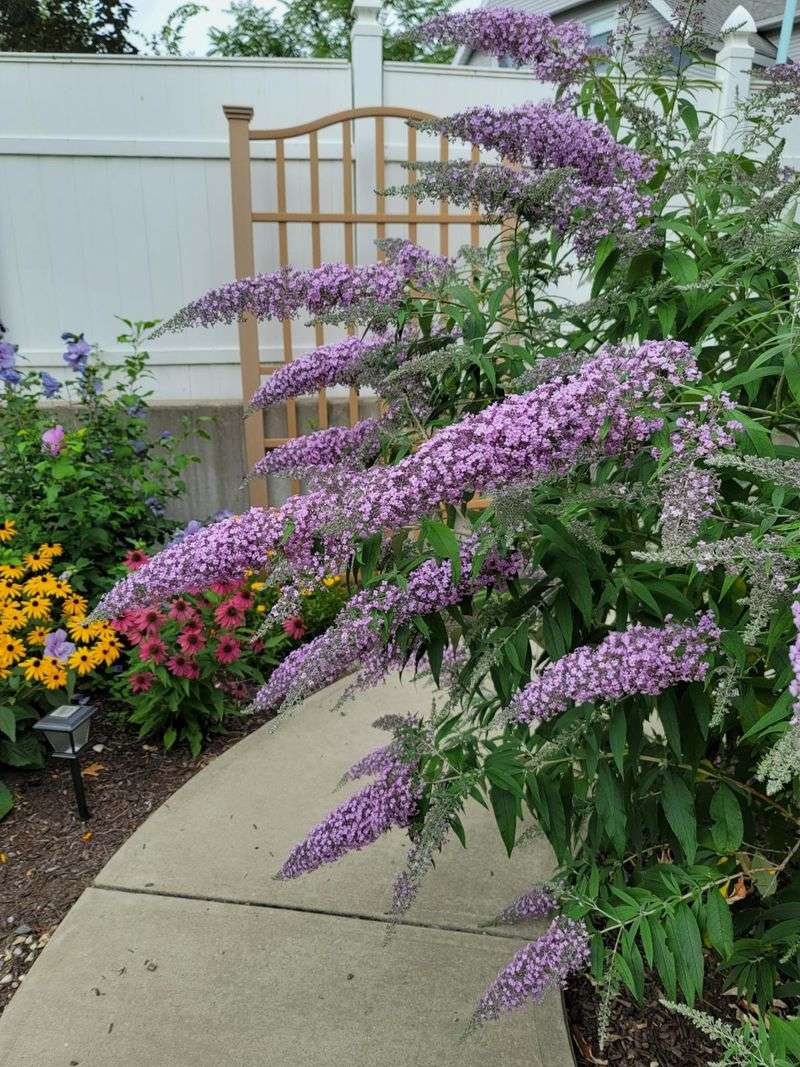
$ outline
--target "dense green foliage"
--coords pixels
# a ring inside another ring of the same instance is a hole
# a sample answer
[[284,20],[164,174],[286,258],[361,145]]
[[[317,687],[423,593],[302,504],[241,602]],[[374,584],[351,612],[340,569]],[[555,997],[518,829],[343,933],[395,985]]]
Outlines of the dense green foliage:
[[46,0],[3,0],[0,10],[0,51],[74,53],[135,54],[137,49],[130,41],[128,27],[133,5],[125,0]]

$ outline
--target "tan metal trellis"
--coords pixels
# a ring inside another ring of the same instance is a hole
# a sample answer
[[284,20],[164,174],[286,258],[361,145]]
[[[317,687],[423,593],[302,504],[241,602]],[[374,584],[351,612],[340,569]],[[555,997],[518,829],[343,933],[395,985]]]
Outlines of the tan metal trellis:
[[[235,273],[238,280],[255,274],[254,224],[269,223],[277,226],[279,265],[288,266],[289,225],[309,226],[313,266],[321,265],[321,225],[342,224],[345,261],[354,265],[357,226],[371,226],[377,238],[385,238],[387,224],[406,225],[409,239],[416,242],[420,225],[438,225],[440,254],[449,254],[449,227],[469,224],[471,245],[479,245],[479,225],[482,219],[477,210],[455,213],[444,200],[434,212],[421,213],[415,199],[408,200],[406,212],[387,211],[385,198],[376,193],[375,212],[358,210],[354,196],[354,125],[361,120],[374,121],[375,169],[376,189],[385,189],[385,124],[387,119],[429,119],[435,117],[427,113],[399,107],[363,107],[335,113],[295,127],[269,130],[251,129],[252,107],[224,106],[229,128]],[[342,137],[342,211],[322,212],[320,206],[320,166],[319,131],[341,125]],[[253,211],[250,141],[275,141],[277,211],[270,212]],[[287,211],[286,140],[307,136],[310,173],[310,210],[306,212]],[[262,378],[282,365],[261,363],[257,323],[251,315],[238,325],[243,395],[246,404],[259,387]],[[245,419],[245,453],[249,470],[271,449],[299,436],[296,400],[286,400],[287,437],[266,437],[263,412],[256,412]],[[255,506],[269,503],[265,478],[250,482],[250,501]],[[283,362],[291,362],[293,355],[292,321],[282,322]],[[318,428],[328,427],[328,400],[324,388],[318,398]],[[348,416],[351,427],[359,420],[359,399],[356,389],[349,390]],[[408,127],[407,156],[412,162],[417,160],[417,129]],[[450,157],[447,137],[439,137],[439,159],[446,162]],[[315,325],[315,344],[325,343],[324,326]],[[294,479],[291,492],[300,492],[300,483]],[[472,149],[472,162],[478,162],[478,149]]]

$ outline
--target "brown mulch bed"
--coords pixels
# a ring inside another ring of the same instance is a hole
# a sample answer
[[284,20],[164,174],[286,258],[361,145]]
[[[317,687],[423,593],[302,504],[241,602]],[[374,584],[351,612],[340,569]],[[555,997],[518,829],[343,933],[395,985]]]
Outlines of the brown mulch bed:
[[93,719],[90,740],[81,758],[91,819],[84,825],[77,816],[69,769],[61,760],[49,759],[42,771],[3,771],[3,779],[15,795],[15,808],[0,824],[0,1008],[2,1012],[61,919],[115,851],[153,811],[214,758],[264,722],[264,716],[236,720],[225,735],[214,738],[196,760],[184,748],[165,753],[159,746],[138,740],[135,733],[100,708]]
[[[605,1048],[600,1052],[597,1039],[597,1022],[600,1000],[596,988],[585,975],[572,977],[564,996],[576,1060],[579,1067],[618,1067],[704,1067],[721,1058],[722,1048],[704,1035],[687,1020],[666,1008],[658,1001],[663,994],[654,981],[647,980],[644,1004],[638,1005],[624,989],[613,1004]],[[737,1003],[736,996],[723,994],[721,977],[708,968],[703,998],[695,1004],[696,1008],[738,1027],[744,1017],[741,1009],[747,1005]]]

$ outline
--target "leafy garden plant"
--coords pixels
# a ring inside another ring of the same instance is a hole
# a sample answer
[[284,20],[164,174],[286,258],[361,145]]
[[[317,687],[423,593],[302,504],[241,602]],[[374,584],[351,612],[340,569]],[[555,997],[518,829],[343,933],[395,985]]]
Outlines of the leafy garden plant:
[[[321,581],[301,590],[299,609],[279,622],[270,618],[278,597],[274,589],[250,573],[238,581],[215,583],[208,589],[188,591],[163,603],[124,611],[112,624],[123,643],[124,671],[116,678],[115,693],[123,705],[125,720],[139,727],[140,737],[158,736],[167,750],[183,741],[196,756],[209,734],[224,730],[224,719],[243,707],[284,656],[332,623],[345,598],[341,576],[325,576]],[[146,565],[148,557],[143,551],[132,551],[127,558],[127,565],[132,572]]]
[[[17,768],[37,768],[43,765],[43,748],[29,728],[37,719],[60,705],[78,701],[97,674],[115,663],[122,647],[114,630],[107,622],[87,620],[88,601],[72,587],[63,565],[55,571],[64,548],[58,543],[43,543],[29,551],[18,545],[18,533],[13,519],[5,519],[0,527],[0,763]],[[0,780],[0,819],[10,810],[14,801],[10,791]]]
[[[293,615],[301,588],[326,573],[345,573],[356,588],[329,628],[288,655],[253,698],[255,707],[287,709],[348,670],[352,687],[377,683],[395,668],[430,672],[441,690],[432,716],[379,720],[391,737],[346,774],[373,779],[313,830],[285,861],[279,876],[296,877],[403,826],[413,844],[392,891],[393,917],[404,915],[439,850],[465,838],[462,813],[477,802],[491,808],[509,854],[533,833],[547,836],[559,865],[551,885],[525,886],[496,922],[545,917],[547,932],[519,951],[478,1000],[473,1026],[523,1006],[586,967],[610,1004],[622,986],[643,999],[646,973],[655,973],[668,999],[696,1003],[710,965],[749,1002],[794,1012],[800,992],[800,603],[796,602],[800,494],[797,174],[782,166],[780,124],[800,105],[800,80],[791,68],[776,68],[742,108],[721,151],[709,148],[718,119],[704,111],[709,50],[693,4],[660,38],[638,33],[634,8],[625,10],[610,50],[591,52],[584,27],[501,7],[444,15],[427,24],[425,39],[502,54],[555,86],[554,100],[498,111],[479,107],[423,127],[477,145],[503,162],[416,163],[407,196],[479,205],[495,221],[513,219],[485,250],[448,261],[405,242],[386,242],[381,263],[281,271],[231,283],[183,308],[163,329],[300,314],[363,328],[280,369],[253,398],[255,408],[334,384],[374,386],[385,402],[380,415],[351,429],[322,430],[272,451],[255,470],[308,476],[311,490],[274,510],[258,509],[212,525],[155,555],[106,594],[98,611],[110,618],[216,583],[240,583],[251,570],[276,590],[275,614]],[[565,296],[567,277],[581,281],[582,297]]]
[[66,377],[25,369],[15,345],[0,340],[0,511],[14,516],[23,535],[31,543],[51,539],[61,544],[72,568],[74,584],[93,599],[107,586],[123,546],[141,543],[161,543],[176,524],[165,515],[166,504],[186,492],[182,474],[193,458],[182,450],[191,433],[205,434],[204,428],[186,423],[180,436],[165,432],[154,439],[148,431],[146,386],[148,355],[141,345],[154,323],[124,321],[128,331],[117,340],[131,349],[119,367],[112,366],[82,335],[63,334]]

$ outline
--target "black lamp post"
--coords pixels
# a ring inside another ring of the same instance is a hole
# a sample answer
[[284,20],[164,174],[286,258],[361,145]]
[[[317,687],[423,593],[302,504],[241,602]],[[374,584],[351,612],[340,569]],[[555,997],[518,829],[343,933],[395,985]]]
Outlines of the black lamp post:
[[90,728],[90,720],[96,709],[89,705],[64,705],[42,718],[34,724],[33,729],[42,731],[50,744],[54,757],[69,760],[78,812],[82,821],[88,820],[89,816],[79,762],[79,753],[88,740]]

